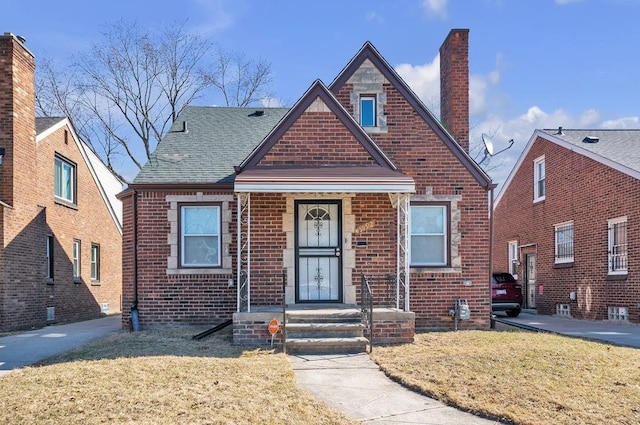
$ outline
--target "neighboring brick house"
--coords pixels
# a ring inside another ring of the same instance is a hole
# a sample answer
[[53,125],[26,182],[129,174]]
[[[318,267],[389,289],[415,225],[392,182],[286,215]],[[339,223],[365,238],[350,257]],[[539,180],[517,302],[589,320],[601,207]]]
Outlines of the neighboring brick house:
[[35,118],[34,58],[21,39],[9,33],[0,36],[0,152],[3,156],[0,166],[0,331],[40,327],[52,322],[75,321],[100,317],[104,313],[121,312],[121,204],[114,195],[122,191],[122,183],[112,175],[94,153],[79,139],[68,119],[59,117]]
[[[468,30],[452,30],[442,47],[442,125],[368,41],[328,87],[317,79],[292,108],[256,108],[186,107],[133,183],[121,195],[124,211],[123,262],[123,327],[130,327],[128,306],[136,305],[141,327],[183,324],[215,324],[231,318],[251,324],[259,322],[241,314],[281,306],[284,297],[288,306],[314,307],[360,304],[361,276],[366,276],[373,285],[374,305],[409,311],[406,336],[382,341],[412,340],[414,327],[451,330],[454,324],[449,312],[457,298],[468,299],[472,317],[463,325],[468,328],[489,328],[490,222],[488,200],[494,185],[468,154],[469,142]],[[237,342],[265,343],[264,335],[254,339],[251,328],[234,333]]]
[[527,145],[496,199],[494,207],[494,271],[509,271],[518,277],[524,288],[525,308],[534,309],[539,313],[564,315],[584,319],[603,319],[640,322],[640,232],[640,130],[569,130],[560,128],[555,130],[536,130]]

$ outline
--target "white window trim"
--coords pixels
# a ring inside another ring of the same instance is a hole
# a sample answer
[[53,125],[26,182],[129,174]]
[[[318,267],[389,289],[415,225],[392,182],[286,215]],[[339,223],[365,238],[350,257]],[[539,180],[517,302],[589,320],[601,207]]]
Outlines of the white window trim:
[[[508,265],[509,271],[513,276],[516,280],[518,278],[517,269],[517,265],[519,265],[518,250],[518,240],[508,241]],[[514,271],[514,263],[516,267]]]
[[72,247],[72,259],[73,277],[75,281],[81,278],[81,240],[74,239]]
[[[57,154],[56,154],[54,158],[54,197],[57,199],[67,203],[76,204],[76,200],[77,196],[76,192],[77,188],[77,184],[76,180],[77,176],[77,169],[76,164],[69,160]],[[57,183],[55,174],[55,170],[58,162],[62,164],[61,169],[61,173],[60,177],[62,178],[62,170],[64,170],[64,164],[70,168],[71,177],[70,192],[70,199],[55,193]]]
[[[612,235],[612,226],[616,224],[627,223],[627,216],[622,216],[624,217],[620,217],[608,220],[607,232],[608,234],[608,246],[607,265],[608,275],[628,275],[628,263],[627,268],[623,269],[615,270],[611,270],[611,256],[613,240]],[[627,243],[627,262],[628,260],[628,241]],[[625,237],[628,238],[628,231]]]
[[90,279],[94,282],[100,282],[100,245],[96,243],[92,243],[90,251]]
[[[361,94],[359,99],[360,109],[360,125],[364,128],[377,128],[377,96],[374,94]],[[372,117],[373,121],[372,125],[365,126],[363,123],[363,116],[362,105],[365,100],[370,100],[372,104],[373,109],[372,113],[374,113]]]
[[[232,264],[232,259],[229,248],[232,237],[229,231],[231,219],[231,215],[230,202],[234,202],[234,195],[204,195],[202,191],[191,195],[166,195],[165,200],[169,203],[168,218],[170,229],[167,242],[170,247],[170,254],[167,258],[167,264],[166,275],[173,275],[212,274],[223,275],[230,275],[233,273]],[[217,203],[221,204],[221,259],[222,263],[221,267],[209,268],[191,268],[179,267],[179,228],[180,210],[179,205],[184,205],[190,203]]]
[[[545,200],[546,196],[546,168],[545,155],[539,157],[534,160],[534,167],[533,190],[533,198],[534,196],[533,202],[539,202]],[[538,184],[540,179],[539,170],[539,164],[545,163],[545,174],[544,178],[545,182],[545,194],[540,197],[539,190],[539,186]]]
[[[554,254],[555,264],[573,263],[575,254],[575,236],[574,221],[568,221],[554,225]],[[558,229],[571,226],[572,234],[572,239],[571,243],[572,249],[572,255],[564,257],[560,259],[558,257]]]
[[[439,208],[442,210],[443,218],[443,231],[442,235],[444,239],[443,248],[443,262],[434,263],[418,263],[413,261],[410,248],[410,267],[416,268],[425,267],[446,267],[449,263],[448,253],[449,237],[449,228],[450,224],[447,211],[448,209],[446,205],[442,205],[434,204],[436,205],[422,204],[412,204],[410,207],[410,211],[414,208]],[[409,215],[409,228],[410,238],[414,238],[414,233],[411,232],[411,212]],[[428,234],[416,234],[416,236],[435,235],[440,235],[430,233]]]
[[[208,267],[214,268],[221,267],[222,263],[221,252],[222,247],[221,226],[221,220],[222,216],[221,205],[217,204],[194,204],[190,205],[180,205],[180,242],[179,246],[180,250],[180,266],[188,268],[210,268]],[[217,247],[216,263],[209,263],[191,264],[185,265],[185,249],[186,245],[185,241],[189,236],[185,235],[183,223],[185,218],[184,213],[186,210],[200,208],[215,209],[217,213],[218,228],[216,233],[196,235],[190,235],[193,236],[214,236],[218,238]]]

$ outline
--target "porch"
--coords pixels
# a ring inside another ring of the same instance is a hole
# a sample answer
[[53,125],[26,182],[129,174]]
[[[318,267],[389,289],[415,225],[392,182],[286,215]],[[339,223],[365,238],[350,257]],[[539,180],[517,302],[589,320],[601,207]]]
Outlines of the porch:
[[[359,294],[360,304],[330,303],[322,303],[286,304],[284,294],[286,278],[286,271],[280,275],[255,276],[256,279],[269,280],[273,283],[279,279],[283,282],[281,294],[283,301],[281,305],[257,305],[252,307],[250,311],[239,311],[233,314],[233,336],[234,344],[242,345],[263,346],[273,345],[289,353],[337,353],[344,354],[371,351],[374,345],[412,343],[415,333],[415,314],[396,307],[397,300],[404,297],[397,297],[394,275],[384,275],[367,278],[362,274]],[[274,319],[279,323],[278,331],[272,336],[269,325]]]

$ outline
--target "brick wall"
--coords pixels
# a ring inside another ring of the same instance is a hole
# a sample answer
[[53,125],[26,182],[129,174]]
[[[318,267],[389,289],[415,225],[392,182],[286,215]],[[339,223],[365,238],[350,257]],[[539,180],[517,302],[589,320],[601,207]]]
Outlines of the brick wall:
[[[508,241],[517,240],[522,247],[518,272],[519,280],[524,284],[524,253],[537,253],[536,307],[540,314],[555,314],[557,304],[570,304],[572,317],[591,319],[607,319],[607,306],[628,307],[631,322],[640,322],[638,303],[640,296],[640,280],[637,274],[640,243],[637,206],[640,201],[640,183],[635,179],[595,161],[538,137],[495,208],[494,270],[508,270]],[[629,259],[627,280],[607,280],[608,220],[627,215],[627,232]],[[574,262],[569,268],[555,268],[554,225],[574,220]],[[545,155],[546,175],[546,195],[544,201],[533,204],[533,160]],[[570,300],[570,292],[576,292],[578,298],[574,301]]]
[[441,120],[443,124],[456,139],[465,151],[469,151],[469,74],[468,43],[469,31],[465,29],[454,29],[449,34],[440,48],[440,74],[441,78],[440,109]]
[[[0,200],[6,204],[1,207],[2,247],[0,257],[0,293],[2,297],[0,308],[0,329],[5,330],[44,326],[47,322],[47,307],[54,307],[56,321],[68,321],[101,317],[100,303],[109,303],[110,312],[119,312],[121,287],[120,266],[121,262],[120,235],[82,158],[68,127],[64,127],[37,143],[35,139],[35,113],[34,64],[33,57],[14,36],[0,36],[0,146],[5,147],[6,154],[0,169]],[[77,165],[77,203],[73,206],[54,201],[54,156],[56,151]],[[90,282],[90,243],[99,243],[101,253],[100,282]],[[54,235],[54,279],[46,279],[46,235]],[[81,279],[74,281],[71,261],[74,238],[81,241]]]
[[[196,195],[197,191],[166,191],[154,190],[134,192],[130,189],[123,198],[123,222],[125,234],[122,242],[123,260],[122,264],[123,276],[123,328],[130,329],[130,310],[134,303],[134,289],[136,284],[135,263],[137,258],[137,282],[139,321],[141,328],[182,325],[213,325],[229,320],[236,309],[236,285],[229,287],[229,280],[235,276],[235,257],[236,245],[235,236],[230,243],[230,256],[234,258],[232,272],[209,273],[167,274],[168,258],[171,254],[168,238],[170,227],[168,215],[170,206],[166,196],[181,195]],[[137,234],[134,235],[134,196],[137,203]],[[202,195],[228,194],[229,192],[206,192]],[[232,215],[231,230],[235,233],[235,215]],[[235,202],[231,208],[235,210]]]

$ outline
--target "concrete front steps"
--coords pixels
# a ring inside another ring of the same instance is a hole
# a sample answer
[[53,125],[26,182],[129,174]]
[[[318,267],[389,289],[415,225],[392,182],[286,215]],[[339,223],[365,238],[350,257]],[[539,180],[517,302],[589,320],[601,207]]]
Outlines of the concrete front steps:
[[308,309],[287,310],[286,335],[287,352],[293,354],[348,354],[365,352],[369,342],[363,335],[364,328],[361,318],[361,311],[357,308],[344,307],[334,308],[327,306],[313,308],[310,305]]

